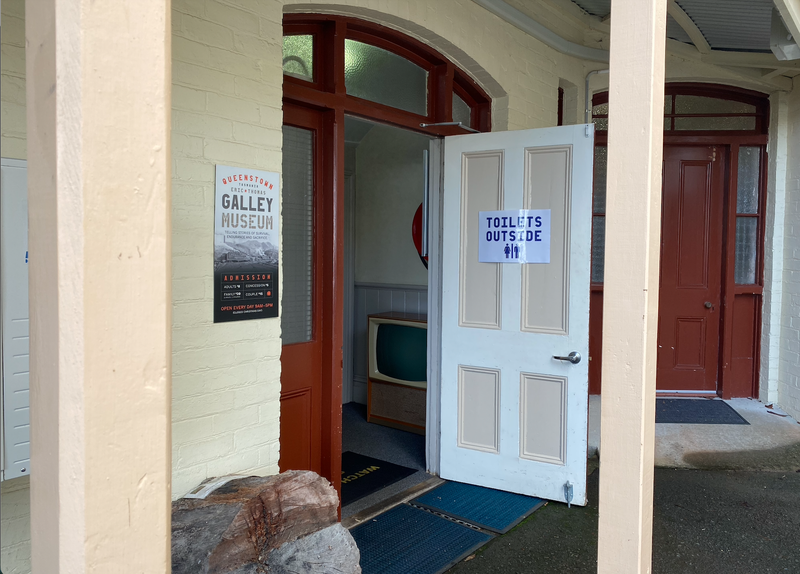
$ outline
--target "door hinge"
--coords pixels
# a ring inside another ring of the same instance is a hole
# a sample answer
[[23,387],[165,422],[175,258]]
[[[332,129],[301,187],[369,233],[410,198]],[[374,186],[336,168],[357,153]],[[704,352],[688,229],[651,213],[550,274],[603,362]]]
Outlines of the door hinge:
[[568,508],[571,508],[571,502],[573,498],[573,486],[568,480],[564,485],[564,491],[565,499],[568,505]]

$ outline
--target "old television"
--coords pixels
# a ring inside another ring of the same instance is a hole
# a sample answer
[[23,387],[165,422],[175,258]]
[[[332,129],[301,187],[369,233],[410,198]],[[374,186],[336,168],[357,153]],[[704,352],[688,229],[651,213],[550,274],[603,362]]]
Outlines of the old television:
[[425,433],[427,384],[427,315],[397,312],[373,314],[368,317],[368,398],[367,421],[421,434]]

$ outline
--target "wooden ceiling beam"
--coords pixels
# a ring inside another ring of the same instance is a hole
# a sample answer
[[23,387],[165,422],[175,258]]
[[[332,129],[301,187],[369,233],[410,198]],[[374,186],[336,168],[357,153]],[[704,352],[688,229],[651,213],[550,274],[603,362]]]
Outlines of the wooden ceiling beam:
[[675,0],[669,0],[667,8],[668,13],[688,35],[694,45],[701,54],[707,54],[712,51],[710,46],[701,31],[685,11],[679,6]]

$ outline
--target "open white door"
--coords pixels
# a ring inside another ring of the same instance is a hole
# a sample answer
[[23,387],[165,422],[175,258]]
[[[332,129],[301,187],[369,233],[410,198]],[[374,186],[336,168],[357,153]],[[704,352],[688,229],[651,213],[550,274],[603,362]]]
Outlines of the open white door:
[[[441,414],[440,474],[442,478],[556,500],[586,505],[589,319],[593,126],[576,126],[447,137],[444,146],[444,171],[442,239]],[[524,209],[551,210],[550,264],[482,263],[478,260],[480,212]],[[582,359],[575,364],[554,358],[576,351]]]

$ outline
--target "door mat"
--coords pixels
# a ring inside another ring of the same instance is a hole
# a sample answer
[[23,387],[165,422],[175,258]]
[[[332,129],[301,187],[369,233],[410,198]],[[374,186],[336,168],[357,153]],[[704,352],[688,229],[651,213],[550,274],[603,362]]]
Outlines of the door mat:
[[438,574],[445,571],[491,539],[491,535],[478,531],[405,504],[401,504],[350,531],[360,550],[362,574]]
[[356,453],[348,451],[342,454],[342,488],[341,493],[343,506],[356,501],[372,493],[415,473],[415,469],[402,466]]
[[410,504],[434,511],[496,533],[504,534],[545,503],[543,499],[461,483],[448,481],[436,488],[412,500]]
[[707,424],[726,424],[749,425],[748,421],[724,401],[716,399],[692,399],[670,398],[658,398],[656,402],[656,423]]

